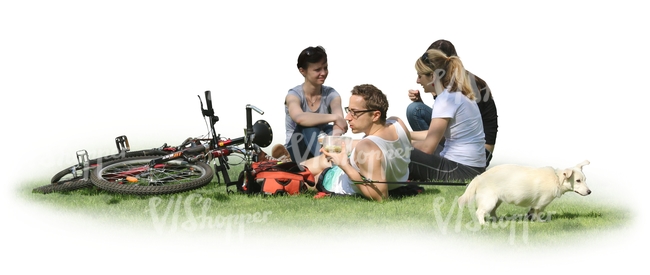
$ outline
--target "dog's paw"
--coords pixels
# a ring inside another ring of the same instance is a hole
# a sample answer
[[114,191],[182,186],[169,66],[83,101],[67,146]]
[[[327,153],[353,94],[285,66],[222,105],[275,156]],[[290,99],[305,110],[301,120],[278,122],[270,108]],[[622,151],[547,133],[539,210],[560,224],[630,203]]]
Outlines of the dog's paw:
[[499,218],[496,216],[486,216],[483,225],[485,225],[487,223],[497,223],[499,222]]
[[533,214],[529,213],[525,216],[525,220],[530,221],[534,221],[536,218],[537,217]]

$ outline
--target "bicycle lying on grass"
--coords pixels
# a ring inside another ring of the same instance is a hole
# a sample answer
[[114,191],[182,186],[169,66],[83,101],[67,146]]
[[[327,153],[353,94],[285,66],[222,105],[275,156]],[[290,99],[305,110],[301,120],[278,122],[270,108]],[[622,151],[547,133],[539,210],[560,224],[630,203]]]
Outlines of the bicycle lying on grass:
[[[219,118],[214,115],[210,91],[205,91],[207,109],[203,109],[203,102],[199,96],[203,117],[209,121],[208,134],[203,137],[186,139],[180,146],[163,145],[159,148],[129,152],[128,140],[124,136],[116,138],[119,154],[88,161],[86,152],[78,153],[78,164],[65,169],[55,175],[52,179],[52,184],[34,189],[35,192],[67,191],[88,186],[88,182],[101,189],[122,194],[145,195],[160,195],[187,191],[202,187],[210,183],[216,174],[220,183],[220,174],[227,186],[234,185],[228,173],[230,166],[227,158],[234,153],[239,154],[243,160],[245,173],[249,175],[252,169],[251,164],[256,161],[261,147],[266,147],[272,143],[272,129],[266,121],[262,120],[252,123],[252,109],[263,116],[263,111],[252,105],[246,105],[246,127],[244,136],[233,139],[223,138],[213,129]],[[214,160],[214,171],[209,165]]]
[[58,192],[71,191],[88,187],[92,187],[93,185],[89,177],[90,173],[95,167],[104,163],[129,157],[146,156],[160,156],[168,154],[166,146],[146,150],[130,151],[128,140],[127,136],[119,136],[114,139],[118,150],[117,154],[105,156],[94,159],[89,159],[87,150],[80,150],[76,152],[76,155],[78,163],[62,170],[52,177],[49,185],[38,187],[33,190],[35,192],[47,194],[47,193]]

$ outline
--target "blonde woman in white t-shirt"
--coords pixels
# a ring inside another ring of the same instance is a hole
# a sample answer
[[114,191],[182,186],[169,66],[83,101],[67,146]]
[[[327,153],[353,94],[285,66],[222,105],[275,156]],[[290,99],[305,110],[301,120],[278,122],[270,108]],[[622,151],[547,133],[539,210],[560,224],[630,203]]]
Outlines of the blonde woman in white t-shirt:
[[[411,180],[418,181],[469,181],[479,174],[485,171],[486,162],[485,149],[485,136],[483,130],[481,114],[475,100],[473,91],[462,63],[458,56],[447,56],[441,50],[431,49],[422,55],[416,62],[415,67],[418,75],[417,83],[422,85],[424,92],[436,97],[432,109],[432,119],[428,130],[411,132],[414,149],[411,155],[411,162],[409,166]],[[439,143],[444,136],[444,149],[438,154],[434,153]]]

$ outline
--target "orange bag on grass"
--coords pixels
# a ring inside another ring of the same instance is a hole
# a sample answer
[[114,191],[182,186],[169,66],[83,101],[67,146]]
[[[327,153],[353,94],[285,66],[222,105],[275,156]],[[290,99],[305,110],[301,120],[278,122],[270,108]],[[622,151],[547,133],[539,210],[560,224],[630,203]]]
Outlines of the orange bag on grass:
[[238,190],[242,192],[251,194],[256,193],[261,193],[267,195],[284,194],[293,195],[298,194],[307,190],[307,185],[311,186],[315,186],[315,179],[307,167],[298,164],[293,162],[262,161],[264,162],[256,162],[252,164],[252,181],[245,180],[244,171],[240,176],[240,184],[238,181]]

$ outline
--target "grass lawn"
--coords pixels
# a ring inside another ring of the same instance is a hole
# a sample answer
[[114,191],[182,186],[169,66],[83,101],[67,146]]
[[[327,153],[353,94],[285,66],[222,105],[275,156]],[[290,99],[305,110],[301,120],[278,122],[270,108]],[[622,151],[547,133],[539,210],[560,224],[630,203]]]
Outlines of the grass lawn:
[[[285,236],[289,234],[310,234],[335,230],[341,232],[400,232],[404,234],[444,237],[519,245],[545,245],[559,243],[575,242],[626,227],[632,220],[632,213],[623,206],[569,193],[553,201],[546,209],[550,222],[529,222],[522,219],[527,209],[504,204],[498,209],[499,220],[480,227],[473,217],[473,210],[457,208],[456,198],[464,192],[464,186],[425,186],[425,192],[417,196],[390,200],[380,203],[369,201],[359,197],[333,197],[314,199],[312,192],[293,196],[250,196],[236,193],[228,194],[224,185],[213,180],[209,185],[199,189],[179,194],[143,197],[110,193],[93,187],[69,192],[45,194],[33,193],[32,188],[48,184],[49,178],[42,181],[23,184],[19,192],[21,197],[43,206],[94,218],[100,222],[135,227],[160,233],[189,232],[229,232],[235,234],[276,234]],[[242,168],[233,166],[232,177]]]

